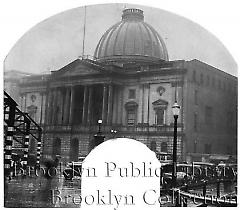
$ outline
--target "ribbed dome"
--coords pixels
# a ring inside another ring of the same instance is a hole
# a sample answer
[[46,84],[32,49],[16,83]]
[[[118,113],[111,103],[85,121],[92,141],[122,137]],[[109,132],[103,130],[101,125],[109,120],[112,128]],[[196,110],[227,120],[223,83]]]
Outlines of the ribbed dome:
[[139,9],[124,9],[122,17],[122,21],[117,23],[108,29],[101,38],[96,48],[94,56],[101,61],[110,60],[138,59],[151,60],[159,60],[159,59],[167,61],[168,59],[168,53],[165,45],[162,39],[156,30],[151,26],[144,21],[143,11]]

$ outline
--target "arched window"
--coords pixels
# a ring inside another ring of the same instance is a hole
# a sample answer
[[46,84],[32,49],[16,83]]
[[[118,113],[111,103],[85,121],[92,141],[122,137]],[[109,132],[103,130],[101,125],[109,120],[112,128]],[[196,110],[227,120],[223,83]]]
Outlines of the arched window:
[[61,155],[61,139],[60,138],[56,138],[53,140],[52,155],[54,157],[57,155]]
[[156,141],[151,141],[150,149],[155,152],[156,152]]
[[79,140],[76,138],[72,139],[71,138],[70,145],[70,153],[69,155],[70,161],[76,161],[78,160],[79,148]]
[[167,153],[168,152],[167,143],[168,142],[162,142],[161,145],[161,152],[163,152]]

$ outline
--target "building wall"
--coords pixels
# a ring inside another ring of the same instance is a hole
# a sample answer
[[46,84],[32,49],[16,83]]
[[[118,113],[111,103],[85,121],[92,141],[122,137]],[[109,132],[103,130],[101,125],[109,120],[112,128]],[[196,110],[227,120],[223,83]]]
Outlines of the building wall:
[[[187,72],[186,79],[186,83],[185,87],[187,91],[186,98],[187,109],[186,116],[186,133],[188,144],[187,152],[192,153],[209,154],[229,154],[236,155],[237,135],[236,137],[237,125],[236,121],[237,107],[237,79],[234,77],[216,69],[208,65],[195,60],[186,63]],[[211,109],[210,114],[208,114],[207,110]],[[195,75],[195,81],[194,78],[194,73]],[[195,115],[197,119],[195,120]]]
[[[159,74],[155,73],[133,79],[129,79],[119,80],[121,85],[113,84],[113,127],[116,125],[125,127],[122,131],[117,133],[117,137],[126,137],[136,139],[144,143],[150,148],[152,140],[156,142],[156,150],[161,152],[162,148],[162,143],[167,143],[167,152],[171,153],[173,139],[171,129],[166,132],[156,130],[155,111],[152,103],[160,99],[167,102],[164,124],[172,128],[173,122],[172,109],[175,99],[176,92],[177,102],[181,107],[181,113],[178,119],[179,126],[178,145],[178,151],[179,157],[186,157],[188,153],[236,154],[236,144],[237,138],[236,133],[237,119],[236,115],[237,111],[237,79],[206,64],[194,60],[189,62],[185,62],[184,67],[187,71],[186,74],[177,74],[178,67],[170,68],[169,71],[174,69],[175,73],[169,73],[165,70],[166,73],[162,74],[159,67]],[[44,153],[45,157],[53,155],[53,145],[54,139],[59,138],[61,142],[61,149],[60,153],[65,161],[69,160],[70,145],[71,139],[75,138],[79,140],[79,156],[88,154],[89,150],[89,144],[98,128],[88,127],[84,127],[88,132],[72,132],[72,128],[66,128],[66,125],[55,125],[50,129],[46,127],[46,117],[50,113],[46,112],[47,104],[47,83],[42,83],[42,77],[37,78],[28,78],[28,83],[21,83],[19,90],[20,90],[19,100],[23,111],[27,111],[27,107],[37,107],[34,118],[38,123],[42,123],[44,131]],[[136,115],[137,119],[135,126],[145,125],[146,130],[132,130],[127,127],[127,114],[125,105],[129,102],[136,102],[137,106],[137,111]],[[103,131],[107,139],[115,137],[110,133],[111,125]],[[210,107],[212,111],[211,123],[206,120],[210,117],[206,115],[206,107]],[[129,89],[135,89],[135,98],[129,98]],[[166,90],[160,95],[157,90],[161,86]],[[209,82],[207,82],[207,74],[209,77]],[[213,86],[213,77],[215,82],[215,86]],[[195,81],[193,76],[195,70]],[[203,78],[201,83],[201,73]],[[55,86],[58,81],[54,81]],[[221,80],[221,85],[218,81]]]
[[[56,150],[53,146],[53,143],[54,139],[60,139],[61,143],[60,151],[59,155],[61,156],[61,160],[62,162],[66,162],[71,161],[70,156],[70,143],[71,139],[77,138],[79,141],[79,149],[78,156],[85,156],[90,152],[89,147],[90,147],[89,142],[93,139],[93,135],[91,134],[80,134],[61,133],[63,134],[55,133],[46,133],[44,136],[44,150],[43,159],[45,158],[49,158],[54,157],[53,154],[53,148]],[[156,142],[156,147],[157,151],[161,152],[161,144],[164,142],[168,143],[167,144],[167,151],[168,153],[172,153],[172,146],[173,138],[171,137],[163,136],[159,136],[153,135],[149,136],[137,134],[126,134],[121,134],[121,136],[116,135],[115,137],[122,137],[134,139],[150,147],[151,140]],[[181,156],[181,147],[182,141],[181,137],[178,137],[177,152],[179,159]],[[113,138],[112,134],[107,133],[105,140],[107,140]],[[123,152],[122,150],[123,154],[124,156],[124,150]]]
[[[137,123],[149,123],[149,125],[156,125],[155,116],[155,111],[152,103],[160,99],[164,100],[168,103],[167,108],[165,111],[165,117],[164,124],[169,125],[173,123],[172,106],[175,101],[175,92],[178,94],[176,95],[178,104],[183,108],[182,103],[182,92],[183,90],[180,84],[176,87],[173,83],[176,79],[176,76],[166,75],[167,76],[148,77],[143,79],[145,83],[141,83],[138,81],[132,81],[130,80],[126,82],[123,88],[123,103],[119,98],[118,105],[120,108],[121,106],[123,111],[122,114],[122,124],[125,125],[127,124],[126,116],[127,114],[124,105],[129,102],[135,102],[138,104]],[[128,99],[129,94],[129,90],[136,90],[136,99]],[[157,90],[160,86],[165,88],[165,92],[160,96]],[[182,122],[182,115],[181,113],[178,119],[178,122]],[[182,79],[181,77],[177,77],[178,81]]]
[[19,84],[21,83],[21,79],[26,76],[31,75],[28,73],[24,73],[19,71],[14,70],[10,71],[4,72],[4,89],[17,103],[20,107],[21,100],[20,102],[20,93]]

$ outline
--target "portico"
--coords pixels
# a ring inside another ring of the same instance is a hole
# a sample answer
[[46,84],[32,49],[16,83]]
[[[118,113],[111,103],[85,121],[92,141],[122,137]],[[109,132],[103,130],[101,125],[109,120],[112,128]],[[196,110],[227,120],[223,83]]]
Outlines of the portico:
[[[116,84],[110,83],[104,83],[100,84],[93,84],[75,85],[71,85],[55,87],[50,88],[48,94],[48,106],[47,121],[48,125],[71,125],[76,124],[87,125],[91,125],[97,124],[97,119],[102,119],[104,125],[111,125],[113,122],[113,110],[115,105],[117,107],[118,100],[117,97],[114,101],[114,95],[120,94]],[[118,115],[116,114],[114,121],[118,121]]]

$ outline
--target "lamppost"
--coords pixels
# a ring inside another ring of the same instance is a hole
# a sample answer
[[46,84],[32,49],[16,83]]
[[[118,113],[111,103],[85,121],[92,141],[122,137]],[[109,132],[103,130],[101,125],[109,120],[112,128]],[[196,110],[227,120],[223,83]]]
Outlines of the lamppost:
[[98,121],[98,131],[99,135],[101,132],[101,128],[102,120],[100,118]]
[[98,121],[98,132],[94,135],[94,139],[93,146],[90,148],[92,149],[100,144],[104,142],[105,136],[103,136],[101,132],[101,127],[102,121],[100,118]]
[[173,149],[173,162],[172,179],[172,187],[176,187],[177,173],[177,121],[180,111],[180,107],[177,103],[177,102],[176,100],[173,106],[172,105],[172,110],[174,118],[174,132]]

